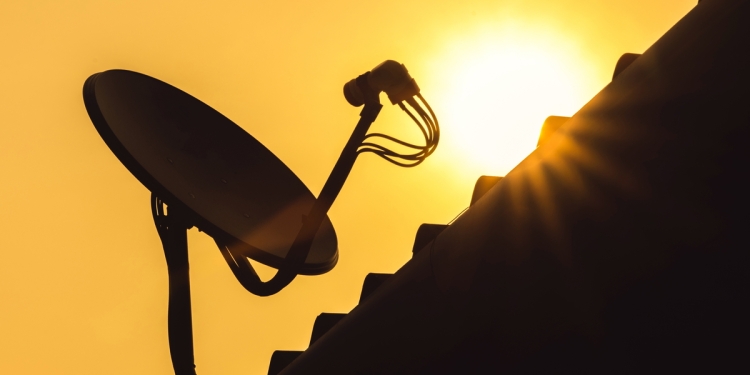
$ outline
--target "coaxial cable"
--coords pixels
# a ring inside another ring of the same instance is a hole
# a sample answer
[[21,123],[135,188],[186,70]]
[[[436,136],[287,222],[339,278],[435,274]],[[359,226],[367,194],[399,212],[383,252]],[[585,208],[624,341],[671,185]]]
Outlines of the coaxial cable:
[[[433,153],[436,148],[439,141],[439,127],[437,119],[427,101],[419,93],[417,96],[430,113],[428,114],[413,97],[406,99],[407,104],[415,110],[421,121],[405,106],[403,102],[398,103],[399,107],[413,120],[420,130],[423,136],[425,143],[424,145],[417,145],[401,140],[389,135],[381,133],[370,133],[364,139],[357,152],[360,153],[370,152],[394,164],[404,167],[413,167],[420,164],[429,156]],[[379,138],[416,151],[412,153],[404,153],[395,151],[383,145],[376,143]]]

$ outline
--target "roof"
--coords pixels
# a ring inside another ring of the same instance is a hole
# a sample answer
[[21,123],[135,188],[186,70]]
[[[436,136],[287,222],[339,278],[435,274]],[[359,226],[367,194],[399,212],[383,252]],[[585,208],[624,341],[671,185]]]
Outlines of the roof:
[[739,351],[746,336],[748,265],[749,184],[746,175],[750,161],[750,113],[747,109],[750,101],[750,0],[715,0],[702,2],[624,70],[607,86],[531,154],[448,227],[428,229],[438,233],[415,256],[364,300],[282,369],[280,374],[413,374],[582,372],[611,373],[701,371],[748,367]]

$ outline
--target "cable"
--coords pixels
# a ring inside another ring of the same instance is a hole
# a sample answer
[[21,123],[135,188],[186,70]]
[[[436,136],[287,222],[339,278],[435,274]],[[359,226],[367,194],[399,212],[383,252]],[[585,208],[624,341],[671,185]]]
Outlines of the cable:
[[[437,119],[431,108],[425,99],[418,93],[416,95],[429,111],[429,115],[412,96],[405,100],[409,106],[413,108],[422,120],[421,123],[414,114],[405,106],[403,102],[398,102],[399,107],[416,123],[424,138],[425,144],[424,146],[412,144],[382,133],[371,133],[366,135],[357,152],[359,154],[368,152],[373,153],[386,160],[396,165],[403,167],[413,167],[420,164],[429,156],[433,153],[438,144],[440,136],[440,131]],[[376,143],[379,138],[416,151],[412,153],[399,153],[383,145]]]

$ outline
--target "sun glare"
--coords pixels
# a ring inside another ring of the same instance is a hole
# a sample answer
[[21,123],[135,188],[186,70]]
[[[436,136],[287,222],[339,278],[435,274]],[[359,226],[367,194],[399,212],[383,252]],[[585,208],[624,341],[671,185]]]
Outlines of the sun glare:
[[553,30],[542,32],[531,27],[517,25],[498,30],[485,30],[453,41],[440,59],[441,80],[440,89],[436,102],[443,131],[442,141],[444,149],[463,171],[474,174],[503,175],[535,149],[543,120],[550,115],[570,116],[589,100],[584,95],[591,95],[591,73],[575,45]]

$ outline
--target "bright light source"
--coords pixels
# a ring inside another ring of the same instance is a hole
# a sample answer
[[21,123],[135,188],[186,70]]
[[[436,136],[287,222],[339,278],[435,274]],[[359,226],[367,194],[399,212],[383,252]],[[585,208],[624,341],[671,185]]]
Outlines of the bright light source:
[[434,78],[435,82],[442,82],[435,100],[443,128],[444,152],[449,152],[461,169],[469,173],[503,175],[534,150],[544,119],[550,115],[570,116],[584,104],[592,93],[591,84],[595,76],[573,43],[554,31],[542,33],[528,25],[513,25],[500,29],[484,30],[454,41],[438,61],[442,62],[434,72],[443,76]]

